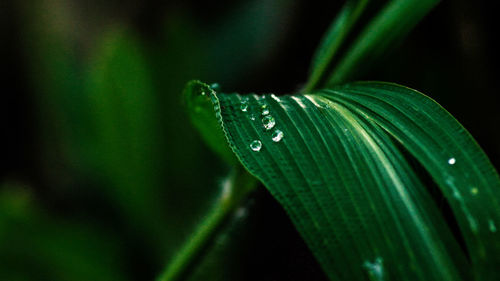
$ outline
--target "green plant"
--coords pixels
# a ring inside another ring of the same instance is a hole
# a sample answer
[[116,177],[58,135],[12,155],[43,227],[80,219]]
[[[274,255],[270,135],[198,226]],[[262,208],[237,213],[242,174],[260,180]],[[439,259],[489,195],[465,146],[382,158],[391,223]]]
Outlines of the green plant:
[[186,103],[193,122],[209,146],[234,167],[222,198],[162,274],[158,280],[178,280],[190,269],[203,248],[217,232],[225,218],[240,206],[248,194],[256,188],[258,182],[249,173],[261,182],[284,208],[330,280],[498,280],[497,268],[500,264],[500,240],[497,233],[497,225],[500,221],[500,178],[484,153],[464,128],[448,113],[434,101],[417,91],[394,84],[378,82],[348,82],[405,35],[438,1],[389,1],[356,37],[349,41],[349,34],[365,11],[369,1],[348,1],[328,31],[313,60],[309,80],[301,91],[292,95],[244,95],[223,93],[216,87],[197,81],[189,82],[185,90]]

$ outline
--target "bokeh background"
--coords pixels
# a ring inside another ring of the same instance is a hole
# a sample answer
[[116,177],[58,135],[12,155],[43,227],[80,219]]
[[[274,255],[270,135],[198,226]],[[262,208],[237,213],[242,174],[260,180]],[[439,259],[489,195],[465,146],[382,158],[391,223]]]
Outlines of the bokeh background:
[[[344,1],[273,0],[202,1],[76,0],[2,0],[0,4],[0,51],[2,63],[2,132],[0,180],[0,280],[153,280],[214,203],[221,190],[221,182],[230,170],[203,143],[190,124],[182,102],[182,88],[190,78],[220,84],[224,92],[293,93],[305,82],[311,57],[322,35]],[[500,165],[500,120],[497,75],[498,52],[496,14],[492,1],[442,1],[404,41],[398,43],[383,58],[359,73],[359,79],[396,82],[420,90],[440,102],[473,134],[498,169]],[[187,278],[191,280],[324,280],[323,274],[282,210],[264,189],[259,189],[234,215],[199,258],[198,265]]]

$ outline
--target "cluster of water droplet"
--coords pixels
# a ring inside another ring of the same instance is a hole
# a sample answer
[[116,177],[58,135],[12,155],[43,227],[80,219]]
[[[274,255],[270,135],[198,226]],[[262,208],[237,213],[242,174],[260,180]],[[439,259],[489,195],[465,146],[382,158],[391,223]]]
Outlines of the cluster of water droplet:
[[[267,104],[262,104],[260,107],[260,114],[262,117],[261,121],[263,127],[265,131],[269,131],[276,127],[276,123],[275,119],[271,114],[270,110]],[[241,98],[240,108],[241,112],[250,113],[249,118],[250,120],[254,121],[257,119],[255,113],[250,112],[251,108],[249,104],[249,97],[246,96]],[[271,135],[272,142],[279,142],[283,139],[284,135],[283,131],[279,130],[280,129],[275,129]],[[253,140],[249,145],[251,150],[257,152],[261,150],[262,146],[262,142],[259,140]],[[279,102],[280,99],[274,95],[271,95],[272,98]],[[261,99],[265,99],[265,96],[261,96]]]

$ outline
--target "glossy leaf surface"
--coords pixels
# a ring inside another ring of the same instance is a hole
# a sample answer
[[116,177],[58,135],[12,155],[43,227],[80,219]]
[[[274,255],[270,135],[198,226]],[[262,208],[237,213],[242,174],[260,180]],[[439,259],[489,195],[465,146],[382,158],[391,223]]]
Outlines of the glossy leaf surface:
[[[471,280],[471,271],[481,280],[495,279],[494,266],[498,265],[499,241],[496,231],[499,212],[500,182],[495,171],[482,151],[458,122],[434,101],[417,92],[401,86],[383,83],[357,83],[308,95],[284,96],[265,96],[216,93],[206,85],[196,82],[190,85],[192,91],[209,91],[216,114],[231,148],[244,166],[262,182],[284,208],[331,280]],[[422,183],[421,176],[413,167],[415,160],[426,170],[447,202],[440,202],[430,186]],[[444,213],[444,204],[451,206],[452,215]],[[455,219],[460,227],[458,232],[453,226]]]

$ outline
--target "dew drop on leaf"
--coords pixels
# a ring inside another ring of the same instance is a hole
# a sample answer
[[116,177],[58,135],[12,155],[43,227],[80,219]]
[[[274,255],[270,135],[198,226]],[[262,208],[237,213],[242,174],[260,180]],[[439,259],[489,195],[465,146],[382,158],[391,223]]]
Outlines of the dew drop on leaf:
[[248,104],[247,103],[242,101],[240,108],[242,110],[240,111],[247,112],[248,108]]
[[220,85],[218,83],[214,83],[210,85],[210,88],[214,90],[215,91],[219,91],[220,89]]
[[275,142],[277,142],[281,141],[284,136],[284,134],[281,130],[277,129],[273,132],[272,136],[272,140]]
[[456,163],[456,159],[455,158],[452,158],[448,159],[448,164],[450,165],[454,165]]
[[262,142],[259,140],[255,140],[250,143],[250,147],[253,151],[257,152],[261,150],[262,146]]
[[379,281],[383,280],[384,275],[383,260],[381,257],[377,257],[374,262],[366,261],[364,262],[363,267],[366,269],[371,280],[375,280]]
[[267,106],[268,105],[262,105],[262,115],[264,116],[269,114],[270,112]]
[[274,117],[273,117],[270,115],[266,116],[262,119],[262,121],[263,125],[266,130],[270,130],[271,129],[275,126],[275,122]]

